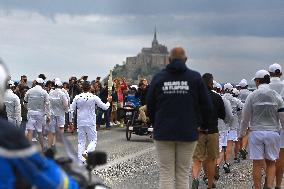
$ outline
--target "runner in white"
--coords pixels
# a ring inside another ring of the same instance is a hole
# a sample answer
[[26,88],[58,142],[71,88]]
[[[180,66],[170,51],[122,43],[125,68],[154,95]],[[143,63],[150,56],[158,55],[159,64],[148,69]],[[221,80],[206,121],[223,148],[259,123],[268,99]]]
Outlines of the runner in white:
[[[231,101],[229,101],[223,97],[222,96],[222,101],[223,99],[226,115],[225,120],[219,119],[218,120],[219,139],[219,149],[220,153],[219,157],[216,162],[216,166],[215,179],[218,180],[220,176],[220,174],[219,170],[220,170],[219,166],[223,160],[225,160],[225,164],[227,163],[226,160],[226,154],[227,140],[229,128],[228,123],[233,119],[232,108],[230,102]],[[215,83],[214,86],[215,91],[219,94],[221,93],[222,87],[219,83]]]
[[253,161],[253,171],[254,189],[260,189],[261,185],[262,169],[266,170],[266,188],[272,188],[273,182],[275,177],[276,161],[279,156],[280,147],[279,122],[279,118],[283,129],[284,125],[284,103],[282,98],[276,91],[269,89],[270,78],[269,73],[265,70],[261,70],[256,72],[254,80],[257,87],[257,90],[250,94],[247,99],[244,106],[243,111],[241,126],[241,136],[245,135],[247,131],[247,128],[250,128],[249,139],[249,151],[250,157]]
[[[248,90],[248,84],[246,79],[242,79],[239,84],[240,88],[241,88],[239,92],[239,96],[238,98],[243,102],[241,103],[245,103],[246,100],[248,95],[252,92]],[[242,159],[246,159],[248,153],[247,152],[246,147],[247,149],[248,139],[248,135],[246,135],[242,138],[240,138],[240,154],[242,158]],[[241,112],[239,115],[239,123],[241,120]]]
[[[284,86],[284,82],[280,80],[280,78],[282,75],[282,69],[280,65],[276,63],[275,63],[269,66],[269,72],[271,77],[269,87],[274,90],[283,97],[281,98],[284,99]],[[282,128],[281,130],[281,142],[280,149],[279,158],[276,163],[276,189],[281,188],[282,178],[283,178],[284,166],[284,131]],[[283,93],[280,92],[282,92],[283,90]]]
[[39,139],[40,144],[43,150],[44,146],[44,142],[42,133],[43,127],[45,124],[50,122],[50,103],[48,94],[42,87],[44,83],[43,79],[37,77],[36,82],[36,86],[28,90],[24,98],[25,103],[27,104],[28,114],[28,122],[26,126],[27,132],[27,137],[29,141],[32,141],[32,137],[34,129],[38,133]]
[[4,104],[5,104],[8,121],[15,125],[19,127],[21,124],[22,119],[21,116],[21,106],[19,97],[12,91],[12,88],[15,87],[14,82],[10,80],[7,84],[7,89],[5,93],[4,100]]
[[238,157],[238,143],[237,145],[238,139],[238,134],[239,122],[237,113],[241,110],[243,106],[242,102],[231,94],[233,90],[233,86],[229,83],[226,83],[224,86],[225,94],[222,96],[226,99],[229,100],[232,107],[232,110],[233,118],[229,124],[230,131],[229,129],[228,134],[228,139],[226,151],[226,162],[223,167],[225,173],[229,173],[230,171],[230,163],[227,163],[230,161],[232,149],[234,144],[235,144],[235,152],[234,156],[236,161]]
[[[96,119],[95,109],[96,105],[104,110],[108,109],[110,105],[109,102],[105,103],[103,103],[99,97],[90,93],[90,91],[91,87],[90,82],[86,81],[82,83],[82,87],[84,92],[76,96],[75,97],[71,105],[71,110],[74,111],[77,109],[77,116],[78,138],[78,158],[83,164],[86,160],[86,158],[89,152],[95,151],[96,146],[97,142]],[[86,137],[90,143],[88,144],[86,149]],[[111,101],[111,96],[110,98],[109,96],[108,101]]]
[[54,142],[54,138],[56,130],[56,128],[59,128],[62,133],[64,132],[65,116],[65,112],[67,112],[69,107],[68,100],[65,93],[62,91],[61,86],[62,88],[62,83],[59,81],[55,81],[55,89],[53,90],[49,93],[49,97],[51,109],[51,120],[50,124],[47,129],[49,131],[48,138],[48,143],[49,147],[52,147]]

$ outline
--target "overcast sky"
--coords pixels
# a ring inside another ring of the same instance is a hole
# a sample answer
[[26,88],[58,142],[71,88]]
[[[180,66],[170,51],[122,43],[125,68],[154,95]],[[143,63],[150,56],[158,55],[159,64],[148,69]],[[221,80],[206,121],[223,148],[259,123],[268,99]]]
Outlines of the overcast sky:
[[277,62],[283,66],[284,58],[284,0],[278,0],[238,0],[155,0],[10,0],[0,0],[0,57],[5,61],[9,68],[13,79],[18,79],[22,74],[26,74],[30,79],[34,79],[39,73],[45,73],[50,80],[56,77],[66,80],[72,75],[79,76],[88,74],[92,80],[98,76],[105,76],[115,64],[122,64],[127,56],[134,56],[143,48],[151,45],[155,25],[157,26],[158,38],[159,42],[171,48],[175,46],[184,46],[189,58],[188,63],[189,67],[202,73],[209,72],[213,73],[217,81],[224,82],[238,82],[243,78],[250,80],[258,69],[267,69],[270,64]]

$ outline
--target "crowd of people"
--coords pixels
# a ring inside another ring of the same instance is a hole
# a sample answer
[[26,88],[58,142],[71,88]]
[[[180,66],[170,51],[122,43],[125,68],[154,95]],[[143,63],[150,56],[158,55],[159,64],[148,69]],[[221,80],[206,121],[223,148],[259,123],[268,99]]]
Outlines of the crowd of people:
[[147,79],[142,79],[139,84],[130,86],[124,78],[117,78],[110,82],[101,83],[100,77],[93,81],[88,82],[88,76],[84,76],[79,79],[71,77],[68,82],[63,82],[58,78],[49,81],[44,74],[40,74],[29,87],[27,76],[23,75],[17,84],[9,78],[4,98],[5,109],[1,114],[6,117],[9,122],[21,128],[30,142],[38,139],[43,151],[46,147],[44,138],[46,134],[48,140],[47,147],[55,150],[55,132],[65,133],[65,131],[78,132],[78,158],[82,164],[86,162],[89,153],[95,151],[97,142],[97,130],[110,128],[115,125],[124,126],[124,120],[121,113],[131,91],[131,98],[137,99],[139,110],[139,120],[143,123],[151,122],[154,130],[153,137],[157,153],[160,176],[159,188],[164,189],[184,189],[189,188],[189,175],[193,178],[191,189],[199,188],[199,175],[202,167],[205,173],[202,180],[211,188],[215,188],[223,168],[225,174],[230,173],[232,163],[240,163],[242,159],[247,159],[248,155],[253,162],[252,176],[255,189],[261,189],[262,174],[261,169],[266,172],[264,188],[271,189],[276,179],[275,189],[280,189],[284,170],[284,82],[280,80],[282,69],[280,65],[276,63],[269,66],[267,70],[261,70],[257,71],[253,80],[256,86],[256,90],[249,90],[247,80],[243,79],[236,85],[229,83],[222,85],[215,81],[211,73],[200,74],[188,68],[185,63],[187,59],[185,52],[181,47],[171,49],[168,66],[154,77],[149,85]]
[[[107,80],[103,86],[98,76],[95,81],[88,82],[88,76],[82,76],[80,80],[75,77],[71,77],[68,82],[63,82],[58,78],[49,81],[44,74],[40,74],[37,79],[33,81],[31,86],[29,86],[27,76],[23,75],[18,83],[14,82],[10,78],[7,84],[7,90],[4,99],[4,110],[1,117],[6,117],[8,121],[22,129],[29,141],[34,142],[39,141],[43,151],[50,148],[55,150],[55,134],[57,131],[62,133],[66,132],[78,132],[78,157],[83,163],[86,159],[87,153],[95,150],[97,139],[97,130],[104,129],[108,130],[115,125],[122,127],[124,126],[123,111],[124,102],[127,98],[129,90],[135,91],[135,97],[140,104],[145,105],[148,84],[146,79],[141,79],[139,85],[128,86],[125,78],[115,78],[112,82],[112,87],[108,87],[109,82]],[[88,138],[89,144],[85,150],[86,140]],[[44,138],[48,140],[46,145]]]

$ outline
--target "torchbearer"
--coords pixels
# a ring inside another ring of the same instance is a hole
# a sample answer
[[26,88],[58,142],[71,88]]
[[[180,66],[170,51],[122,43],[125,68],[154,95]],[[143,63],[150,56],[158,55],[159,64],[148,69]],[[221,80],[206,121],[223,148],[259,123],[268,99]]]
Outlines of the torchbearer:
[[[78,159],[83,163],[85,162],[89,152],[95,151],[96,146],[97,142],[96,119],[96,115],[95,111],[96,105],[104,110],[108,109],[110,105],[109,103],[111,101],[111,97],[107,98],[109,102],[103,103],[99,97],[95,95],[94,95],[90,92],[91,88],[91,86],[90,82],[86,81],[85,80],[82,84],[83,93],[80,94],[76,96],[75,97],[71,105],[71,110],[73,111],[77,109],[77,117],[78,139]],[[86,149],[86,138],[88,139],[89,143]]]

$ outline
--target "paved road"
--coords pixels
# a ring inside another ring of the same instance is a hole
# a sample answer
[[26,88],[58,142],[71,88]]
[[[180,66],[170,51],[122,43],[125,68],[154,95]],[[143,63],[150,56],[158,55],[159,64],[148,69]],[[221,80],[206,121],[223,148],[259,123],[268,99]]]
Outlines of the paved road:
[[[125,128],[113,128],[110,130],[102,130],[98,132],[98,141],[97,150],[104,151],[108,153],[108,162],[106,165],[98,167],[94,173],[104,180],[107,185],[114,189],[138,189],[142,188],[153,189],[158,187],[158,179],[159,175],[153,141],[147,136],[138,136],[132,135],[131,141],[127,141],[125,137]],[[251,162],[247,160],[237,164],[233,164],[231,174],[222,174],[220,179],[217,184],[217,188],[246,189],[251,188]],[[76,136],[68,136],[69,139],[74,147],[77,148],[77,140]],[[202,181],[200,181],[200,189],[206,188]]]

